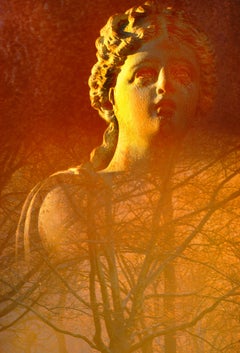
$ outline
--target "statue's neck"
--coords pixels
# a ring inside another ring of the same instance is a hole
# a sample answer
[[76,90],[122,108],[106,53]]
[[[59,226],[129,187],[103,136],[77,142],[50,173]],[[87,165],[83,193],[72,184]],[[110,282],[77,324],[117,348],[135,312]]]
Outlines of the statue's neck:
[[161,173],[165,170],[173,167],[177,158],[178,153],[180,149],[176,146],[171,146],[159,148],[155,147],[150,149],[146,149],[126,148],[124,149],[118,146],[113,157],[107,168],[103,172],[119,172],[128,171],[144,173],[153,173],[151,172]]

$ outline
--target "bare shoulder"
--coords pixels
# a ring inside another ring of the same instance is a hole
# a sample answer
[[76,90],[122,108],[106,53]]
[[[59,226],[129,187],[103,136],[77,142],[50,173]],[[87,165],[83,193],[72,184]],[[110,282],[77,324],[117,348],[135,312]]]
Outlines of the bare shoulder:
[[79,246],[80,239],[83,239],[83,233],[85,233],[86,217],[86,190],[78,185],[60,184],[62,185],[57,185],[46,194],[44,198],[39,211],[38,224],[39,233],[45,247],[51,250],[63,251],[66,246],[69,248]]

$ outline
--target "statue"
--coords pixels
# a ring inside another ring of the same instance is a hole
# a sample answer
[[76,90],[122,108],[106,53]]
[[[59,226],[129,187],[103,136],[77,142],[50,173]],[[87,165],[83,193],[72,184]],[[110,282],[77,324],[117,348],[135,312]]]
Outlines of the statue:
[[[221,267],[220,257],[214,257],[210,251],[206,262],[204,253],[212,232],[202,231],[216,209],[210,209],[216,198],[221,207],[225,205],[217,199],[218,191],[214,193],[215,173],[207,182],[210,197],[196,199],[197,207],[193,203],[195,196],[191,183],[183,188],[184,202],[179,197],[178,220],[173,218],[172,189],[169,182],[174,160],[193,121],[207,112],[214,98],[215,84],[215,66],[214,53],[207,37],[191,23],[190,19],[184,12],[163,6],[159,1],[152,1],[111,17],[97,39],[97,62],[93,67],[89,81],[91,104],[108,123],[102,145],[92,152],[88,164],[52,175],[33,189],[25,203],[18,229],[18,242],[23,241],[27,256],[35,253],[48,256],[54,262],[52,268],[60,263],[76,263],[84,269],[85,283],[81,288],[84,293],[84,300],[78,301],[85,309],[76,311],[81,315],[86,312],[90,321],[94,316],[95,334],[93,341],[99,351],[120,353],[141,350],[145,353],[152,353],[157,345],[155,338],[165,337],[165,353],[176,353],[176,331],[183,330],[183,343],[188,334],[187,329],[206,317],[208,307],[212,310],[225,300],[225,282],[222,282],[221,272],[215,272],[211,280],[207,282],[212,270],[208,265],[213,259],[217,269]],[[210,226],[217,227],[217,232],[223,229],[221,216],[216,212],[216,221]],[[188,280],[201,272],[201,283]],[[178,271],[183,270],[183,277],[175,275],[175,262]],[[193,239],[199,240],[191,248],[190,244]],[[189,250],[187,259],[180,255]],[[211,286],[216,284],[216,291],[211,293]],[[197,186],[202,193],[202,184],[198,181]],[[221,300],[212,301],[219,294]],[[85,337],[90,333],[86,325]],[[175,305],[179,309],[175,317]],[[182,216],[186,223],[181,223]],[[188,185],[193,192],[189,193]]]
[[152,1],[111,17],[102,29],[96,42],[98,62],[93,66],[89,80],[91,104],[109,124],[104,136],[103,143],[91,153],[90,162],[78,168],[55,174],[39,185],[32,191],[25,204],[19,225],[18,234],[19,240],[24,233],[25,248],[28,253],[37,235],[29,235],[39,229],[40,243],[49,248],[61,248],[67,239],[66,230],[71,228],[71,236],[76,244],[79,236],[79,219],[85,198],[86,188],[85,181],[91,179],[91,183],[105,182],[110,176],[125,172],[133,174],[138,171],[151,172],[155,167],[161,175],[160,159],[163,148],[170,150],[177,149],[193,120],[200,114],[205,114],[213,100],[215,83],[214,54],[207,37],[193,25],[184,12],[164,7],[159,1]]
[[[199,113],[205,114],[213,100],[215,88],[215,70],[214,55],[210,44],[206,36],[195,28],[188,18],[183,12],[163,7],[159,1],[145,3],[142,7],[136,7],[123,14],[112,16],[106,25],[101,31],[101,35],[96,42],[98,62],[94,66],[89,80],[91,104],[109,124],[103,145],[92,154],[91,162],[96,170],[109,163],[108,170],[127,169],[141,158],[146,159],[146,155],[151,153],[151,148],[155,141],[164,138],[164,134],[168,135],[164,142],[170,138],[176,139],[176,135],[184,133],[191,120]],[[163,86],[156,93],[158,83]],[[135,89],[131,89],[130,82]],[[176,84],[177,88],[172,86]]]

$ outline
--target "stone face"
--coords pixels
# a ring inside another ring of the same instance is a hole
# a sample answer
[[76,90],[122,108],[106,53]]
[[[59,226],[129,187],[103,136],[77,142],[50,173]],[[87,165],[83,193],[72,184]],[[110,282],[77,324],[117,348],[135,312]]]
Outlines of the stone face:
[[[114,13],[122,11],[137,3],[133,1],[117,1],[97,0],[93,2],[76,1],[76,0],[57,2],[46,1],[42,3],[28,2],[21,4],[16,0],[11,2],[11,6],[6,2],[1,2],[1,35],[2,39],[1,50],[4,65],[1,71],[0,89],[3,100],[1,104],[1,115],[9,129],[8,136],[21,132],[22,137],[32,144],[32,135],[38,136],[40,141],[45,137],[45,141],[52,142],[58,149],[65,138],[62,132],[64,128],[72,143],[77,141],[77,135],[81,136],[83,131],[96,137],[100,138],[104,125],[91,108],[89,102],[87,82],[91,68],[95,61],[95,50],[94,43],[99,33],[100,28],[104,25],[108,17]],[[218,0],[208,1],[191,1],[183,0],[181,2],[185,8],[195,15],[201,27],[206,31],[213,42],[217,52],[219,73],[218,102],[214,116],[221,126],[230,127],[234,124],[234,130],[238,126],[237,122],[239,89],[239,78],[235,74],[239,70],[237,60],[239,56],[239,37],[238,22],[240,9],[239,2],[229,0],[222,2]],[[81,138],[81,145],[91,149],[94,142]],[[45,143],[41,142],[43,148]]]

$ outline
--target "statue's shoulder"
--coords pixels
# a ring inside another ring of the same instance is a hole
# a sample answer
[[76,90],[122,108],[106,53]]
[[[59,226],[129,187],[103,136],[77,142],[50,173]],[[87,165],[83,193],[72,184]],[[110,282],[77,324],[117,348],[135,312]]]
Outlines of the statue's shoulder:
[[[97,173],[89,168],[78,167],[58,172],[51,175],[44,180],[38,183],[30,192],[24,204],[18,226],[17,231],[17,243],[20,248],[24,247],[27,252],[34,247],[42,244],[43,237],[50,237],[54,236],[53,231],[56,235],[68,220],[72,221],[82,219],[79,215],[84,213],[86,208],[86,201],[89,190],[93,190],[99,182],[99,177]],[[62,230],[60,231],[66,231],[66,228]]]

